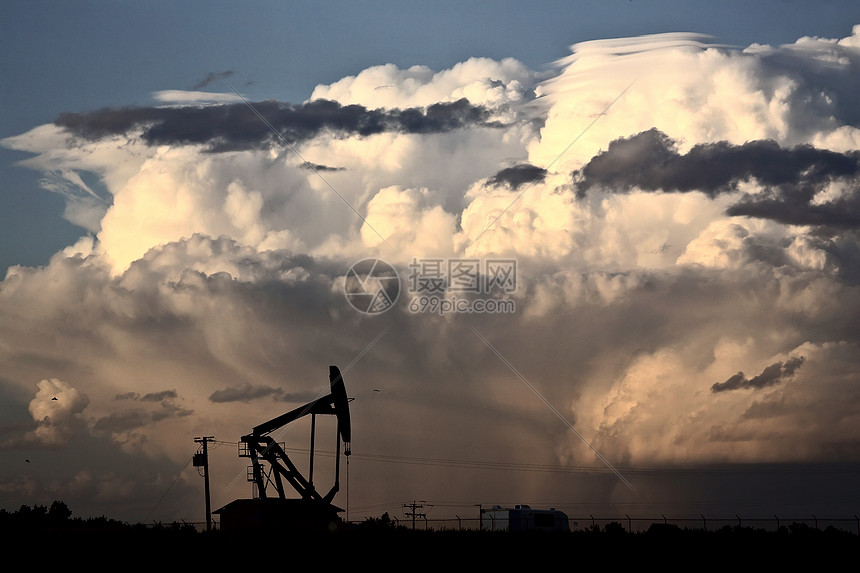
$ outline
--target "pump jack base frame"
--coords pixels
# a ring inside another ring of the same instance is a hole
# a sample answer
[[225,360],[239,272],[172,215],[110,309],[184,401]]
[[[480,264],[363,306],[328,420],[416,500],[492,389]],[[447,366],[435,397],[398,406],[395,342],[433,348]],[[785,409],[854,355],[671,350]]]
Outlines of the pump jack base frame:
[[266,499],[257,498],[253,499],[237,499],[212,513],[220,515],[221,530],[225,532],[237,531],[255,533],[291,533],[330,532],[340,530],[344,525],[338,514],[344,510],[327,502],[315,500],[270,498]]

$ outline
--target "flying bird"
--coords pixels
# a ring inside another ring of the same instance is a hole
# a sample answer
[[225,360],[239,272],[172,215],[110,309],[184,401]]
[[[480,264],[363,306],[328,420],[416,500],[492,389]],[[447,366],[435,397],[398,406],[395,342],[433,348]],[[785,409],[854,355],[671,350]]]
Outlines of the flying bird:
[[52,400],[55,401],[59,399],[57,397],[53,397]]

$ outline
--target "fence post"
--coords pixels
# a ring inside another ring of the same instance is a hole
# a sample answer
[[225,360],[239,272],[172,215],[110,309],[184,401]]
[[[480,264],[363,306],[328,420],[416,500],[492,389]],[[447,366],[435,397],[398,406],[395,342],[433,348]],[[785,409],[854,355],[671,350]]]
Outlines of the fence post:
[[456,517],[458,521],[458,530],[462,531],[462,525],[461,520],[459,515],[455,514]]
[[707,521],[703,514],[700,514],[701,518],[702,516],[705,531],[707,531]]
[[779,518],[774,513],[774,518],[776,519],[777,531],[779,530]]
[[627,518],[628,524],[628,532],[632,533],[631,518],[630,519],[629,515],[625,514]]

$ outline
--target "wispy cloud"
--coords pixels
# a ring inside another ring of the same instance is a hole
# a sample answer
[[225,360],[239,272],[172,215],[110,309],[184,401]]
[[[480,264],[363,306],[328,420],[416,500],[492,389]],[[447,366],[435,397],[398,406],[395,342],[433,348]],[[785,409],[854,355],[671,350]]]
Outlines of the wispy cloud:
[[195,84],[192,88],[194,90],[200,90],[214,82],[226,79],[232,77],[235,73],[231,70],[225,70],[227,71],[211,72],[204,78]]

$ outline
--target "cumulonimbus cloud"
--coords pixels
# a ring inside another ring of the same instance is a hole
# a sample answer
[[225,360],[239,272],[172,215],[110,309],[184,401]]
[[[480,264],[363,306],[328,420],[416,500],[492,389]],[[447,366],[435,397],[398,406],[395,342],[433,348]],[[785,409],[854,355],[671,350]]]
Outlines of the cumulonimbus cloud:
[[[860,240],[857,229],[858,127],[855,97],[858,28],[850,42],[809,40],[785,47],[738,49],[709,44],[699,36],[673,35],[580,44],[544,83],[518,62],[474,59],[442,72],[382,65],[319,88],[306,103],[253,102],[277,135],[244,103],[175,108],[119,108],[63,115],[54,123],[4,141],[35,156],[26,164],[99,195],[100,207],[89,212],[87,235],[40,267],[11,267],[0,285],[0,359],[14,396],[33,397],[38,408],[51,408],[36,380],[65,380],[87,396],[66,418],[75,432],[43,434],[43,442],[110,438],[111,453],[185,463],[189,446],[175,437],[215,433],[226,440],[327,388],[328,364],[351,365],[346,377],[357,434],[365,447],[407,451],[424,446],[428,434],[445,457],[465,458],[480,450],[513,457],[527,452],[546,463],[593,463],[594,456],[507,365],[512,365],[609,460],[636,464],[766,460],[803,461],[856,456]],[[377,317],[357,314],[344,297],[344,277],[354,261],[379,256],[401,270],[414,259],[517,259],[516,313],[441,316],[409,312],[406,291],[400,305]],[[353,485],[377,496],[408,494],[384,471],[383,484],[360,477]],[[740,364],[771,364],[756,376],[724,378]],[[503,485],[534,492],[541,477],[529,476]],[[460,491],[486,491],[486,480],[468,478]],[[839,424],[847,442],[833,446],[829,423]],[[278,135],[300,148],[301,158],[282,148]],[[811,428],[794,422],[813,418],[823,423]]]

